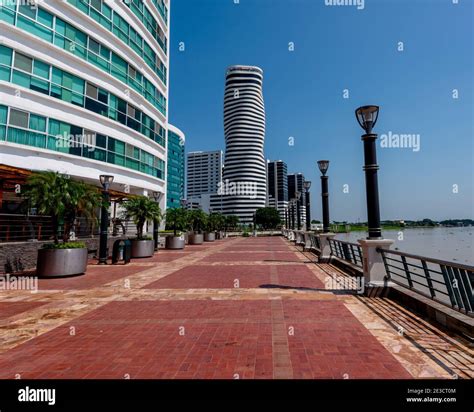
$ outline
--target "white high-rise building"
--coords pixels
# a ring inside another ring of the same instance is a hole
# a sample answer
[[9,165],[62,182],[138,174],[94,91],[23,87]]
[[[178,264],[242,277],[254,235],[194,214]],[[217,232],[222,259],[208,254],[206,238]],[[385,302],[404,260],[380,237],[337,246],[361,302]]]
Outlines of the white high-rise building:
[[220,202],[222,213],[229,215],[237,215],[241,223],[246,224],[252,223],[256,209],[267,206],[267,198],[266,162],[264,156],[265,120],[265,113],[262,89],[263,77],[263,72],[259,67],[238,65],[229,67],[226,73],[226,81],[224,101],[224,128],[226,145],[223,176],[223,195],[211,200],[211,205],[213,209],[218,207]]
[[18,170],[17,176],[33,171],[52,170],[98,185],[100,174],[114,175],[114,181],[111,188],[115,193],[130,193],[150,195],[154,192],[162,192],[161,208],[166,206],[166,136],[168,107],[169,23],[169,0],[139,1],[69,0],[39,2],[33,7],[27,2],[3,2],[0,11],[0,30],[2,39],[0,49],[0,175],[6,170]]

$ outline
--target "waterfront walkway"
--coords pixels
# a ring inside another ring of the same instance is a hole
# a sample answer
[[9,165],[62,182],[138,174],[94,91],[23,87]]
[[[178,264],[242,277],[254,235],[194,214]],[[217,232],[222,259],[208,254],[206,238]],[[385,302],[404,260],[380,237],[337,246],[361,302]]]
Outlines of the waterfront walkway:
[[91,264],[86,275],[67,279],[39,280],[39,292],[0,290],[0,378],[294,378],[334,378],[339,379],[382,378],[473,377],[472,350],[464,339],[446,333],[388,299],[360,297],[350,291],[327,290],[328,279],[345,275],[331,265],[311,263],[316,257],[301,252],[282,237],[240,238],[222,240],[200,246],[187,246],[184,251],[161,250],[151,259],[134,260],[127,266],[99,266]]

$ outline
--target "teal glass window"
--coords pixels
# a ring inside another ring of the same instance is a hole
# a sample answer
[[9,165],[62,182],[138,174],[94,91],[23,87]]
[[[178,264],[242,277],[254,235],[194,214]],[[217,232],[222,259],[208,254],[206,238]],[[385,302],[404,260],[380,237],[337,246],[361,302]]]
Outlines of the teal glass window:
[[6,124],[7,122],[8,107],[6,106],[0,105],[0,124]]
[[45,117],[34,114],[30,114],[29,123],[29,128],[37,131],[44,132],[46,131],[46,119]]
[[43,9],[39,8],[38,10],[37,21],[42,24],[51,28],[53,27],[54,16]]
[[18,10],[20,13],[34,20],[36,19],[36,16],[37,8],[31,6],[27,4],[20,4]]
[[43,78],[49,80],[50,74],[50,66],[38,60],[35,60],[34,63],[33,74],[35,74],[35,75]]

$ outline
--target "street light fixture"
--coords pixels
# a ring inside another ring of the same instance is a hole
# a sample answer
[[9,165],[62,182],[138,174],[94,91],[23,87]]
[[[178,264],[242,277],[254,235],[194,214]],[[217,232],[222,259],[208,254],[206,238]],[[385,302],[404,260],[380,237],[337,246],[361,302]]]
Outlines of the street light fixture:
[[[159,238],[159,223],[157,219],[153,219],[153,230],[154,250],[158,252]],[[153,198],[157,204],[158,203],[159,203],[163,194],[163,193],[157,191],[153,191]]]
[[359,107],[355,112],[358,123],[366,133],[361,137],[364,144],[364,167],[366,183],[366,193],[368,224],[368,239],[382,239],[380,223],[380,216],[377,172],[379,167],[377,164],[376,151],[376,143],[377,135],[371,132],[376,123],[378,118],[379,110],[378,106],[371,105]]
[[379,106],[371,105],[363,106],[356,109],[356,117],[359,124],[364,130],[368,134],[370,134],[377,121],[379,112]]
[[317,163],[320,171],[324,177],[326,175],[329,165],[329,160],[319,160]]
[[107,252],[108,230],[109,222],[108,209],[110,198],[110,187],[114,179],[114,176],[108,175],[100,175],[99,179],[103,189],[102,193],[103,195],[103,200],[101,208],[101,223],[100,227],[99,250],[99,264],[107,264],[108,253]]
[[321,160],[317,162],[319,169],[321,173],[321,189],[322,203],[323,225],[323,233],[330,233],[329,216],[329,204],[328,181],[328,176],[326,176],[327,171],[329,166],[329,160]]

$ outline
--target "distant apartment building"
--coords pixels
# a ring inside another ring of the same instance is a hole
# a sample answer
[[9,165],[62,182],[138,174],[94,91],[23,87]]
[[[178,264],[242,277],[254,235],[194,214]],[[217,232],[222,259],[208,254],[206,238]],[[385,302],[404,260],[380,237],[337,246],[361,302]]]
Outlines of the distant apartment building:
[[183,132],[171,124],[168,124],[167,138],[167,208],[177,208],[181,207],[181,199],[184,199],[185,173],[185,136]]
[[279,212],[283,222],[285,219],[285,210],[288,205],[288,185],[287,166],[284,161],[279,160],[277,161],[271,161],[267,163],[268,200],[269,206],[276,208]]
[[298,203],[297,207],[294,207],[292,212],[295,217],[295,227],[297,227],[298,217],[297,213],[299,209],[299,214],[300,228],[304,228],[306,224],[306,196],[304,186],[305,178],[302,173],[297,173],[293,174],[289,174],[287,177],[288,187],[288,200],[297,199],[297,192],[301,193]]
[[223,153],[220,149],[216,151],[200,151],[187,153],[187,165],[186,169],[187,177],[187,184],[186,195],[188,202],[201,205],[199,206],[208,213],[210,205],[210,196],[218,192],[218,186],[222,179],[223,159]]

